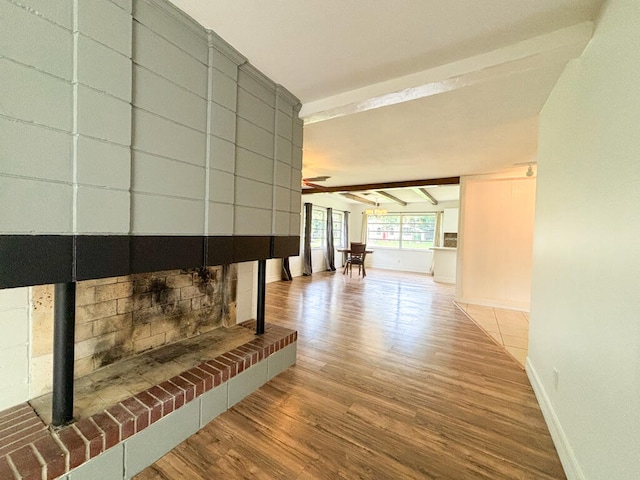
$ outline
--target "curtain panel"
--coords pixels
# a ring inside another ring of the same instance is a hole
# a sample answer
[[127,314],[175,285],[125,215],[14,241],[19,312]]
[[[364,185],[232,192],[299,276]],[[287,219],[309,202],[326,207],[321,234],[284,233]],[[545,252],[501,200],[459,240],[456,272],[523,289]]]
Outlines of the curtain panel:
[[333,226],[333,213],[332,208],[327,208],[326,221],[326,248],[327,270],[330,271],[336,271],[335,262],[335,251],[334,247]]
[[361,239],[361,243],[367,244],[368,229],[368,214],[364,212],[362,214],[362,222]]
[[292,275],[290,269],[290,262],[289,257],[286,257],[282,259],[281,271],[281,280],[286,281],[292,281]]
[[[438,247],[442,246],[442,240],[443,236],[442,229],[443,211],[436,211],[436,220],[434,238],[434,247]],[[434,271],[435,260],[435,256],[432,250],[432,257],[431,264],[429,269],[429,273],[433,275]]]
[[312,208],[312,203],[304,203],[304,233],[303,256],[303,275],[307,276],[312,275],[312,254],[311,250]]
[[[345,249],[349,248],[349,211],[344,211],[343,239],[342,244]],[[347,253],[343,253],[342,266],[346,265],[348,255]]]

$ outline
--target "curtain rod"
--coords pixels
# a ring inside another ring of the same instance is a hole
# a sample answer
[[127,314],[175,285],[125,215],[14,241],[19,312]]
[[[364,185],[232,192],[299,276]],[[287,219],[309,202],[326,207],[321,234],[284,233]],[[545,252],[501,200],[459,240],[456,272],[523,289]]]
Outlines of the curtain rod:
[[[376,216],[393,215],[417,215],[436,214],[444,211],[443,210],[443,209],[434,211],[426,212],[395,212],[389,211],[385,214],[376,215]],[[367,214],[366,211],[361,212],[363,215]],[[370,215],[374,215],[376,214],[372,214]]]

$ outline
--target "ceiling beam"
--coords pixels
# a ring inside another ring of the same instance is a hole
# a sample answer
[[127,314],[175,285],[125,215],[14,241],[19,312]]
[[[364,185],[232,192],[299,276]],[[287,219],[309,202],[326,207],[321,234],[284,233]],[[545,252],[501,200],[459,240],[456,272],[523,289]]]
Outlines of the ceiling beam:
[[407,202],[406,202],[391,194],[384,191],[377,191],[377,194],[381,195],[403,206],[407,206]]
[[428,200],[434,205],[438,205],[438,201],[424,188],[417,188],[416,191],[423,196]]
[[320,191],[325,191],[326,187],[325,186],[309,182],[303,180],[302,183],[307,186]]
[[[376,202],[363,198],[359,196],[348,193],[340,192],[340,195],[355,201],[368,205],[377,206]],[[328,187],[309,182],[303,180],[303,183],[308,186],[323,193],[338,193],[329,191],[327,190],[331,187]],[[389,194],[387,194],[384,192],[377,192],[382,195],[387,196],[406,205],[406,203]]]
[[342,93],[316,101],[304,103],[299,115],[304,121],[305,125],[431,96],[479,84],[495,78],[501,78],[507,75],[530,70],[532,65],[564,63],[571,59],[579,57],[593,35],[593,22],[584,22],[491,51],[419,72]]
[[341,193],[341,195],[352,200],[357,201],[364,204],[375,206],[377,206],[377,203],[373,201],[348,193]]
[[393,188],[422,187],[440,185],[459,185],[460,181],[460,177],[448,177],[444,178],[402,181],[352,185],[336,186],[324,186],[314,185],[312,188],[302,189],[302,195],[309,194],[335,192],[358,192],[372,190],[381,190]]

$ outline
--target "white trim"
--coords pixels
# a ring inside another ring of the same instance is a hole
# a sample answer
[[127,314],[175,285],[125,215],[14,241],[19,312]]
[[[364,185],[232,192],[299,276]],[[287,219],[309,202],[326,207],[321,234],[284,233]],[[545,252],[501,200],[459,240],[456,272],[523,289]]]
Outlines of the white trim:
[[367,269],[384,270],[397,271],[402,272],[419,273],[424,274],[427,276],[433,276],[428,270],[421,268],[414,268],[406,267],[408,268],[403,268],[396,266],[392,266],[376,265],[370,264],[368,260],[365,265]]
[[507,309],[512,310],[524,312],[530,312],[530,305],[526,303],[522,302],[498,301],[490,299],[486,299],[473,297],[460,297],[456,296],[454,299],[456,302],[461,303],[471,304],[495,308]]
[[456,282],[456,278],[454,277],[437,276],[433,275],[433,281],[438,283],[455,284]]
[[561,462],[568,480],[587,480],[582,470],[559,420],[553,408],[552,404],[536,371],[529,357],[527,357],[525,369],[547,425]]

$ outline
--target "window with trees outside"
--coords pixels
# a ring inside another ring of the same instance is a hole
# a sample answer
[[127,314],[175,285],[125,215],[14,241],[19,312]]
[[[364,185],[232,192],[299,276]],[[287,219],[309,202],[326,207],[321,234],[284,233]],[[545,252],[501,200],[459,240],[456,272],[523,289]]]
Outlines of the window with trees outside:
[[334,249],[343,248],[344,228],[344,213],[334,211],[332,221],[333,219],[333,229]]
[[413,249],[422,250],[430,248],[434,245],[434,240],[436,217],[435,213],[429,214],[403,214],[369,215],[367,219],[367,245],[370,247],[377,247],[399,249]]
[[311,248],[321,248],[325,246],[326,234],[326,209],[312,208],[311,233]]

